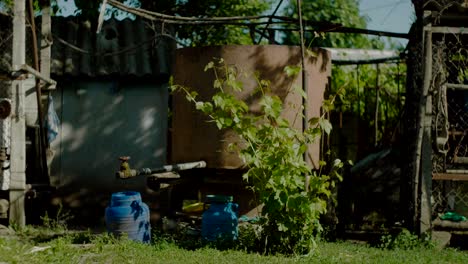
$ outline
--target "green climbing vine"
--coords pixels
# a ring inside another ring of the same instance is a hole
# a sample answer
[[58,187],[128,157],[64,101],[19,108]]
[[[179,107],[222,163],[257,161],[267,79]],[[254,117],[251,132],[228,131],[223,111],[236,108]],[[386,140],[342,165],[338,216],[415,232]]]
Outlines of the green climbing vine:
[[[309,120],[309,128],[304,132],[292,127],[286,119],[280,116],[283,110],[283,103],[280,98],[271,92],[269,81],[261,79],[257,74],[253,74],[249,77],[255,78],[257,86],[255,93],[259,93],[261,110],[252,112],[246,103],[236,98],[236,94],[244,91],[243,83],[238,78],[242,73],[236,68],[228,65],[221,59],[210,63],[205,67],[205,71],[213,71],[216,77],[213,83],[213,87],[216,91],[209,101],[199,101],[197,92],[181,85],[171,84],[171,90],[181,92],[186,96],[187,100],[193,103],[197,109],[207,115],[216,124],[219,129],[229,129],[235,132],[242,140],[242,144],[230,146],[237,151],[245,164],[247,171],[242,177],[253,187],[263,205],[261,221],[262,230],[260,239],[264,252],[269,253],[302,254],[310,252],[316,244],[317,237],[323,230],[319,220],[321,215],[326,212],[327,202],[332,196],[332,189],[337,181],[342,180],[339,172],[343,165],[340,160],[336,160],[327,166],[326,162],[320,161],[321,170],[313,170],[307,165],[303,158],[309,144],[316,141],[324,133],[330,133],[331,125],[323,116],[313,118]],[[331,97],[323,103],[324,113],[332,108],[335,97]],[[292,75],[299,73],[298,69],[294,66],[285,68],[285,74]],[[325,167],[330,168],[328,173],[324,173]],[[306,176],[310,178],[306,187]]]

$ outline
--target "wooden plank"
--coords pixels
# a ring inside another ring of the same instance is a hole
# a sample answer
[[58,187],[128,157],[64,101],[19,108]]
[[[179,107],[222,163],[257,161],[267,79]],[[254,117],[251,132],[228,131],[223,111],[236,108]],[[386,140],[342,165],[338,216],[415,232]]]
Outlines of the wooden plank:
[[447,83],[446,86],[447,88],[451,89],[464,90],[468,90],[468,85],[466,84],[459,84]]
[[438,218],[433,221],[434,227],[439,227],[445,229],[450,229],[467,230],[468,232],[468,221],[456,222],[444,220]]
[[13,31],[13,44],[12,65],[13,67],[25,64],[26,58],[25,60],[26,52],[25,54],[26,32],[25,22],[26,16],[26,9],[25,0],[15,0],[14,3]]
[[452,34],[468,34],[468,29],[463,27],[429,27],[425,28],[426,31],[430,31],[433,33]]
[[10,190],[9,195],[9,219],[10,223],[13,223],[20,226],[24,226],[26,221],[24,206],[25,206],[25,191],[23,190]]
[[468,174],[461,174],[443,173],[433,173],[432,175],[432,179],[435,180],[444,180],[461,181],[468,181]]

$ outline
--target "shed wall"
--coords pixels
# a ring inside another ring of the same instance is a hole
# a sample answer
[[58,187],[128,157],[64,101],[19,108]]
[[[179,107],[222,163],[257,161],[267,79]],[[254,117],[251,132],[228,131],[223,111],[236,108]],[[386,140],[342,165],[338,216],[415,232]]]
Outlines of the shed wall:
[[131,155],[131,165],[135,167],[154,167],[165,164],[166,157],[167,105],[168,92],[166,85],[144,84],[123,84],[116,81],[91,81],[69,82],[59,81],[60,86],[54,94],[54,102],[56,110],[61,121],[59,136],[51,144],[55,154],[51,170],[51,184],[61,189],[70,189],[76,192],[87,190],[101,190],[111,192],[129,189],[142,192],[146,191],[146,182],[144,177],[123,181],[116,179],[114,175],[119,166],[118,156]]

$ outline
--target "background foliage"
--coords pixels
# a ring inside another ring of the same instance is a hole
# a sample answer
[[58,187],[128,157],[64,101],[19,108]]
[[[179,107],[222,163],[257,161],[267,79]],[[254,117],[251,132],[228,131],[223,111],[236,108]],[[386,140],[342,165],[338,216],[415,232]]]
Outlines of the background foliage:
[[[359,1],[355,0],[304,0],[302,6],[303,19],[315,22],[327,22],[339,24],[349,27],[366,28],[367,24],[367,18],[360,15],[359,8]],[[306,45],[323,47],[346,48],[383,48],[384,44],[381,40],[374,38],[369,38],[365,35],[359,34],[327,33],[321,37],[317,37],[313,32],[307,32],[304,37]],[[298,32],[294,32],[288,31],[283,34],[282,42],[285,44],[299,44],[299,36]],[[296,1],[289,1],[284,11],[284,15],[289,17],[298,18],[298,10]]]

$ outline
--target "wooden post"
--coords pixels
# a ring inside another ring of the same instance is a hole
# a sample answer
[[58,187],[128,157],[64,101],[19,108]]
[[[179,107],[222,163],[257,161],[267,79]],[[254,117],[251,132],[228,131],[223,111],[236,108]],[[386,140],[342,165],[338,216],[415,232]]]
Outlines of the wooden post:
[[374,123],[375,137],[374,146],[377,147],[378,141],[378,134],[379,130],[378,126],[379,114],[379,105],[380,95],[379,78],[380,70],[378,62],[376,65],[376,85],[375,90],[376,88],[375,108]]
[[[305,52],[304,33],[302,15],[301,4],[302,6],[302,0],[297,0],[298,13],[300,28],[300,39],[301,43],[300,48],[301,53],[302,83],[302,89],[307,97],[308,93],[307,74],[305,62]],[[302,113],[303,114],[302,121],[302,132],[306,131],[308,128],[308,111],[307,113],[308,103],[307,98],[303,96],[302,99],[302,108],[303,106]],[[307,165],[312,169],[312,164],[311,160],[309,156],[309,150],[307,147],[303,155],[303,158]],[[305,180],[305,190],[308,191],[310,182],[310,175],[306,175]]]
[[419,234],[424,234],[431,231],[431,220],[432,210],[431,206],[432,184],[432,153],[431,134],[432,112],[432,98],[429,92],[432,79],[432,32],[429,24],[424,32],[425,36],[425,55],[424,68],[423,91],[423,98],[420,105],[422,118],[420,125],[424,126],[420,128],[422,133],[420,133],[421,147],[420,160],[421,158],[420,179],[420,185],[419,189],[420,193],[420,203]]
[[[26,183],[26,178],[25,174],[26,168],[26,147],[25,143],[26,139],[26,126],[24,110],[24,101],[25,97],[24,88],[24,82],[21,77],[12,82],[12,106],[11,127],[11,163],[10,167],[11,173],[10,192],[9,197],[10,201],[9,216],[9,220],[20,226],[25,226],[24,196]],[[26,31],[25,23],[26,9],[25,0],[14,0],[13,32],[12,65],[14,70],[19,69],[25,62],[25,48],[26,38],[25,29]]]
[[[51,14],[50,1],[44,1],[44,4],[42,8],[41,36],[40,67],[40,71],[43,76],[50,78],[51,47],[52,43],[51,24]],[[41,85],[42,87],[45,85]]]
[[[45,77],[50,79],[51,55],[51,48],[53,40],[52,35],[51,26],[52,28],[50,0],[45,0],[42,4],[42,11],[41,34],[40,65],[40,69],[41,75]],[[51,165],[54,155],[54,151],[50,147],[50,143],[47,139],[47,133],[46,129],[42,128],[40,138],[41,142],[43,143],[41,149],[41,154],[45,160],[42,164],[43,168],[45,165],[44,172],[45,182],[50,183],[50,169]],[[49,87],[49,85],[46,85],[44,81],[41,81],[40,86],[41,91],[45,87]],[[40,116],[39,119],[44,125],[44,121],[42,120],[43,116]],[[45,111],[47,111],[47,107],[45,107]],[[41,101],[46,98],[41,98]],[[48,93],[46,90],[46,97]]]

